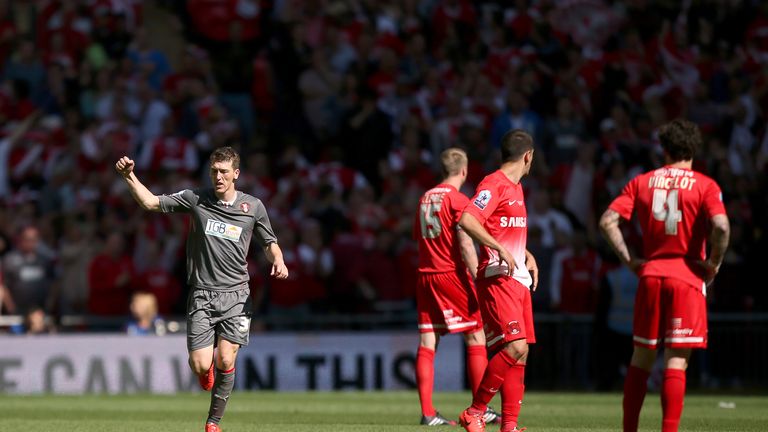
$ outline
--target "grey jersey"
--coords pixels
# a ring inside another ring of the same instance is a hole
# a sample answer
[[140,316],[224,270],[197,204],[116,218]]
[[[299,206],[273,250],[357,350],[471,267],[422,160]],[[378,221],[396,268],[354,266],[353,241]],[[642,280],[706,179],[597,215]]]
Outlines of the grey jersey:
[[188,283],[192,288],[221,291],[232,291],[245,288],[249,278],[246,260],[253,232],[261,246],[277,242],[264,205],[260,200],[252,196],[238,191],[234,202],[230,207],[219,201],[211,187],[206,189],[184,190],[171,195],[159,195],[161,211],[165,213],[174,212],[190,213],[192,218],[186,247]]

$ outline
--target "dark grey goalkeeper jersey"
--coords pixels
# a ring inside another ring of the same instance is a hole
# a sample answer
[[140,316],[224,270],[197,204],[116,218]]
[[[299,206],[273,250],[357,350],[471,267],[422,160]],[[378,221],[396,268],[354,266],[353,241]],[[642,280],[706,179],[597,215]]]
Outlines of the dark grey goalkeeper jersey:
[[220,291],[233,291],[246,288],[249,278],[246,259],[254,230],[257,241],[263,246],[277,242],[264,205],[260,200],[250,195],[238,191],[234,202],[230,207],[219,201],[212,188],[190,190],[188,189],[173,194],[159,196],[160,210],[165,213],[176,212],[190,213],[192,218],[186,246],[188,283],[193,288]]

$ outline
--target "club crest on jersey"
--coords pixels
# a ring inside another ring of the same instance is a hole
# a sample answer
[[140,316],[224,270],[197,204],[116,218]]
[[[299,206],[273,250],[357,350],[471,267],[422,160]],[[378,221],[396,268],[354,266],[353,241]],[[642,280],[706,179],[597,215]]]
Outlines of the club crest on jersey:
[[240,207],[241,209],[244,213],[248,213],[250,209],[250,205],[249,204],[244,202],[245,203],[241,203]]
[[481,190],[477,195],[477,196],[473,202],[473,204],[481,210],[485,209],[492,197],[492,193],[488,190]]
[[507,325],[507,329],[508,333],[512,335],[516,335],[520,333],[521,331],[518,321],[510,321]]

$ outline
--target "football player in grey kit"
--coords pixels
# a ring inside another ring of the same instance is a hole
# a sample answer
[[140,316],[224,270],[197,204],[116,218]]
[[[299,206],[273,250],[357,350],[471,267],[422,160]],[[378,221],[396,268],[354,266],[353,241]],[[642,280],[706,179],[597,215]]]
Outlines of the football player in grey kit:
[[[117,161],[116,169],[126,182],[133,197],[143,209],[167,213],[187,213],[191,215],[191,226],[186,245],[188,284],[191,288],[187,305],[187,344],[190,368],[198,375],[201,386],[206,390],[213,388],[209,413],[205,428],[205,432],[220,432],[219,424],[234,384],[235,360],[239,347],[248,344],[252,308],[246,259],[253,232],[272,266],[271,276],[281,279],[287,278],[288,272],[265,208],[261,200],[235,189],[235,181],[240,175],[238,153],[230,147],[223,147],[215,150],[210,157],[210,176],[214,188],[187,189],[170,195],[154,195],[139,181],[134,172],[135,162],[124,156]],[[219,348],[214,359],[214,344]]]

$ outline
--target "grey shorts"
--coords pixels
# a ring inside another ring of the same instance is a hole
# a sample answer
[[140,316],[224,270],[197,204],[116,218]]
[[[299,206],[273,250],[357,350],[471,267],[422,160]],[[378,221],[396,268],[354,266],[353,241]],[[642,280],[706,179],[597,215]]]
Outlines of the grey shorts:
[[187,349],[191,351],[214,345],[215,340],[220,337],[230,342],[244,346],[248,344],[252,309],[250,290],[246,288],[238,291],[224,292],[199,289],[193,289],[189,294],[187,306]]

